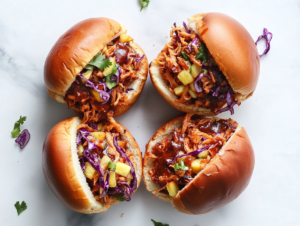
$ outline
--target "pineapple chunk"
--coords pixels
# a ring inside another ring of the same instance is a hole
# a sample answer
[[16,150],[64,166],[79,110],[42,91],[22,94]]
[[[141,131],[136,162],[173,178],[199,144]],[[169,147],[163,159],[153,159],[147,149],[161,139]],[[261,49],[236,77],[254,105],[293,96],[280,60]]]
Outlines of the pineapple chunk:
[[205,164],[201,163],[201,159],[198,159],[194,160],[191,164],[191,166],[192,172],[196,174],[200,172],[205,166]]
[[79,150],[77,154],[79,155],[77,156],[82,156],[83,154],[84,149],[82,145],[80,145],[78,146],[78,150]]
[[107,46],[105,46],[102,51],[102,53],[106,52],[107,50]]
[[[89,79],[91,77],[93,70],[87,70],[86,72],[82,74],[84,78],[85,77],[87,79]],[[85,83],[86,82],[82,77],[81,79],[82,83]]]
[[195,93],[192,89],[188,89],[190,90],[188,91],[192,98],[197,98],[197,96],[196,91]]
[[185,86],[181,85],[177,86],[174,90],[175,94],[179,96],[183,94]]
[[95,137],[96,139],[100,141],[104,141],[104,140],[106,137],[105,132],[91,132],[91,135]]
[[199,158],[206,158],[208,156],[209,152],[208,150],[204,151],[203,151],[200,153],[198,155]]
[[94,89],[90,90],[90,91],[95,98],[98,102],[102,102],[103,101],[101,97],[100,98],[100,94],[95,90]]
[[189,72],[190,71],[184,70],[183,70],[177,75],[179,76],[177,76],[180,81],[185,85],[189,84],[189,83],[193,82],[193,78]]
[[194,83],[190,83],[190,89],[195,92],[196,92],[194,85]]
[[177,194],[179,190],[179,188],[176,182],[172,181],[173,182],[168,183],[166,186],[167,189],[169,194],[171,197],[175,197]]
[[115,172],[111,171],[110,173],[109,182],[109,187],[116,187],[116,179]]
[[111,160],[108,156],[105,155],[101,160],[100,167],[104,170],[106,170],[108,166],[108,165]]
[[96,171],[89,162],[86,162],[85,166],[86,168],[84,172],[85,176],[90,179],[93,179],[94,175]]
[[129,42],[134,40],[129,36],[125,34],[121,34],[120,37],[120,42],[124,43]]
[[129,165],[119,162],[117,163],[116,164],[116,170],[115,172],[120,175],[126,177],[127,177],[130,172],[130,168],[131,169]]
[[109,59],[109,61],[113,64],[110,66],[105,68],[103,72],[104,76],[106,76],[112,73],[114,67],[116,63],[115,58],[115,57]]
[[[177,162],[180,163],[182,162],[180,161],[184,161],[186,157],[187,156],[184,156],[180,158],[177,158]],[[185,152],[181,151],[177,154],[179,155],[183,155],[184,153]]]
[[106,129],[106,125],[101,124],[103,123],[98,123],[97,125],[99,130],[105,131],[104,130]]
[[192,78],[196,78],[201,72],[202,67],[201,69],[201,67],[194,64],[191,66],[191,75],[194,77]]

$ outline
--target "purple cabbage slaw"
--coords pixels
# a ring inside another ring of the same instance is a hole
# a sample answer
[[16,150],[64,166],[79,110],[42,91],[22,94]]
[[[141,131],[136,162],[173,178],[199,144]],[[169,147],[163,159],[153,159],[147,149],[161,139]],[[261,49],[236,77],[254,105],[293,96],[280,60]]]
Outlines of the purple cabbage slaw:
[[184,25],[186,32],[187,30],[187,33],[191,34],[191,30],[189,29],[188,28],[185,22],[183,22],[183,27]]
[[231,112],[231,116],[232,114],[233,116],[234,112],[233,106],[237,104],[238,102],[237,100],[233,100],[232,96],[230,95],[234,94],[234,93],[231,87],[230,87],[226,95],[226,99],[227,105],[226,107],[219,110],[214,113],[217,114],[224,112],[228,110]]
[[[263,29],[263,33],[262,35],[258,37],[257,41],[255,43],[256,46],[258,42],[259,41],[264,38],[266,41],[266,48],[262,54],[258,56],[261,58],[264,54],[265,55],[269,52],[270,48],[270,43],[272,39],[273,35],[271,32],[270,32],[265,28]],[[270,38],[267,36],[270,35]]]
[[[176,30],[175,33],[177,38],[181,43],[181,41],[178,31]],[[175,22],[174,25],[175,29],[177,27]]]
[[22,149],[26,146],[30,139],[30,134],[28,130],[26,129],[24,129],[20,134],[15,141],[15,142],[19,144],[21,149]]
[[115,74],[111,76],[110,81],[111,82],[116,82],[118,84],[120,81],[120,76],[122,73],[121,68],[119,65]]
[[173,161],[172,161],[167,164],[171,164],[176,163],[174,162],[178,159],[176,158],[179,158],[190,155],[197,155],[206,150],[209,149],[210,146],[205,146],[207,147],[203,147],[195,151],[191,152],[181,155],[176,155]]
[[195,79],[194,83],[194,87],[197,93],[203,92],[201,91],[204,90],[200,87],[198,82],[200,81],[204,74],[205,73],[200,73],[196,79]]

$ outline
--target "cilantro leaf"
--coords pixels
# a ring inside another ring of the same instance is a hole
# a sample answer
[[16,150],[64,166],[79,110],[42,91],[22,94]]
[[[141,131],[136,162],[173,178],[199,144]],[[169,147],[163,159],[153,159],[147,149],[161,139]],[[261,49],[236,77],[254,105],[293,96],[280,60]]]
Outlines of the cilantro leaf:
[[189,57],[187,55],[185,51],[182,51],[183,59],[184,57],[185,61],[189,61]]
[[13,138],[15,138],[19,136],[21,131],[20,129],[20,125],[24,123],[26,120],[26,116],[22,117],[21,115],[20,118],[16,123],[15,121],[15,123],[13,131],[11,133]]
[[141,6],[141,10],[139,11],[142,11],[142,9],[148,7],[150,0],[140,0]]
[[119,194],[117,197],[119,201],[123,202],[125,200],[123,196],[121,195],[123,194]]
[[200,45],[200,46],[196,55],[196,59],[200,59],[204,64],[208,59],[208,50],[206,46],[202,41]]
[[23,200],[20,206],[19,200],[18,202],[15,203],[15,207],[17,210],[18,215],[20,215],[23,211],[27,209],[27,206],[25,202]]
[[101,53],[102,54],[97,54],[89,63],[85,68],[86,69],[93,69],[92,67],[94,66],[100,69],[101,70],[105,70],[103,69],[112,65],[112,62],[108,59],[104,59],[107,57]]
[[116,74],[117,70],[119,66],[119,64],[115,64],[114,68],[113,69],[112,73],[106,76],[106,84],[109,89],[111,89],[117,85],[117,82],[111,82],[110,80],[112,75]]
[[87,64],[85,67],[85,69],[89,70],[93,70],[94,68],[94,66],[92,65]]
[[164,224],[160,222],[157,222],[152,219],[151,220],[154,224],[154,226],[169,226],[169,224]]
[[184,161],[181,161],[181,165],[180,165],[177,163],[175,163],[174,170],[176,171],[180,169],[180,170],[184,171],[188,170],[188,167],[184,165]]
[[115,169],[116,171],[116,164],[111,161],[110,161],[108,165],[108,167],[109,169],[114,171]]

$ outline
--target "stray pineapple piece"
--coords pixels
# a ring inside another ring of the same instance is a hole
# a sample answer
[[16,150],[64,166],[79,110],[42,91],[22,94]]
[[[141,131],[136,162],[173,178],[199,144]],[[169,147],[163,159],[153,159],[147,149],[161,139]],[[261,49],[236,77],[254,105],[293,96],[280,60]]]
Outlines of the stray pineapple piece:
[[130,168],[131,169],[129,165],[125,164],[126,163],[117,162],[116,165],[116,170],[115,172],[120,175],[126,177],[127,177],[130,172]]
[[105,53],[107,50],[107,46],[105,46],[102,51],[102,53]]
[[177,86],[174,90],[175,94],[179,96],[183,94],[185,86],[181,85]]
[[[90,78],[92,74],[93,70],[87,70],[86,72],[82,74],[84,78],[85,77],[86,79],[90,79]],[[82,77],[81,79],[82,83],[85,83],[86,82]]]
[[124,43],[129,42],[134,40],[129,36],[125,34],[121,34],[120,37],[120,42]]
[[196,92],[194,85],[194,83],[190,83],[190,89],[195,92]]
[[[186,157],[187,156],[182,156],[184,157],[179,158],[178,157],[176,161],[179,163],[181,163],[181,161],[184,161]],[[182,151],[181,151],[177,154],[180,155],[186,154]]]
[[96,171],[89,162],[86,162],[85,167],[86,167],[84,173],[87,178],[92,179],[93,179],[94,175]]
[[177,75],[179,76],[177,76],[180,81],[185,85],[189,84],[189,83],[193,82],[194,79],[193,78],[189,72],[188,70],[183,70]]
[[101,97],[100,96],[100,95],[96,90],[92,89],[90,91],[95,98],[98,102],[102,102],[103,101]]
[[103,156],[102,160],[101,158],[100,167],[104,170],[106,170],[110,161],[111,161],[110,157],[109,157],[105,155],[106,156]]
[[191,75],[195,78],[201,73],[201,69],[203,69],[199,66],[194,64],[191,66]]
[[126,144],[126,142],[124,141],[118,141],[118,143],[121,148],[125,148]]
[[190,90],[188,91],[192,98],[197,98],[197,96],[196,91],[195,93],[192,89],[188,89]]
[[79,150],[77,154],[79,155],[77,156],[82,156],[83,155],[83,151],[84,151],[83,145],[79,145],[78,147],[78,151]]
[[177,194],[179,190],[179,188],[176,182],[172,181],[173,182],[168,183],[166,186],[167,189],[169,194],[171,197],[175,197]]
[[194,160],[191,164],[191,168],[193,173],[197,174],[198,173],[204,168],[206,164],[205,163],[201,163],[202,160],[201,159],[198,159]]
[[91,132],[91,135],[95,137],[97,140],[102,141],[106,138],[105,132]]
[[207,157],[209,153],[209,152],[207,149],[206,151],[202,151],[202,152],[198,154],[198,158],[207,158]]
[[109,59],[109,61],[113,64],[110,66],[105,68],[103,72],[104,76],[106,76],[112,73],[114,67],[116,63],[115,58],[115,57]]
[[102,124],[103,123],[98,123],[97,125],[99,130],[104,131],[106,129],[106,125]]
[[110,173],[109,182],[109,187],[116,187],[116,179],[115,172],[111,171]]

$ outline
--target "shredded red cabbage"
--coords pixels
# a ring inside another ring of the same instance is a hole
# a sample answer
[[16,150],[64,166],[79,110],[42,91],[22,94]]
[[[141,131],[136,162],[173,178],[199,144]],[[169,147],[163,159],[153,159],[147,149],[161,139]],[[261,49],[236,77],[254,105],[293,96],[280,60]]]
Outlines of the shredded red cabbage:
[[111,76],[110,81],[111,82],[116,82],[118,84],[120,80],[121,70],[120,66],[119,66],[115,74]]
[[128,93],[130,91],[135,90],[132,88],[127,88],[125,92],[126,93]]
[[219,110],[214,113],[217,114],[224,112],[228,110],[231,112],[231,115],[235,114],[234,113],[234,111],[233,106],[237,104],[238,102],[237,100],[233,100],[232,96],[234,93],[232,89],[233,88],[230,88],[227,93],[226,98],[227,105],[226,107]]
[[109,195],[113,195],[122,194],[125,201],[129,202],[131,199],[130,193],[129,195],[124,188],[120,187],[116,187],[114,188],[110,188],[107,193]]
[[30,134],[28,130],[26,129],[22,131],[20,135],[19,135],[15,141],[15,142],[19,144],[21,149],[22,149],[26,146],[30,139]]
[[204,74],[202,73],[200,73],[197,78],[194,82],[194,87],[197,93],[203,92],[201,91],[204,90],[200,87],[198,82],[200,81]]
[[85,166],[84,157],[82,156],[80,156],[79,159],[82,170],[84,172],[86,167]]
[[140,64],[142,59],[143,59],[145,55],[143,54],[142,56],[137,58],[136,60],[137,64],[137,66],[138,68]]
[[198,38],[194,38],[192,41],[192,45],[194,45],[198,50],[199,44],[199,39]]
[[[176,30],[175,33],[177,38],[181,43],[181,41],[178,31]],[[175,22],[174,25],[175,29],[177,27]]]
[[184,25],[186,32],[187,30],[187,33],[191,34],[191,30],[189,29],[188,28],[185,22],[183,22],[183,27]]
[[187,154],[180,155],[176,155],[173,161],[169,162],[168,163],[168,164],[172,164],[176,162],[174,161],[178,160],[176,159],[179,158],[190,155],[197,155],[206,150],[210,147],[208,146],[201,148],[195,151],[187,153]]
[[[264,38],[266,41],[266,48],[262,54],[260,55],[259,56],[259,57],[263,57],[262,56],[267,54],[269,52],[270,48],[270,43],[272,39],[273,36],[274,35],[270,32],[265,28],[263,29],[263,33],[262,35],[258,37],[257,41],[255,42],[256,46],[258,42],[259,41]],[[270,35],[270,37],[267,36]]]

